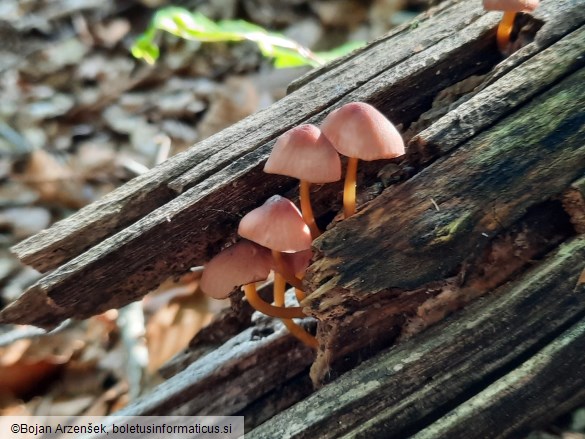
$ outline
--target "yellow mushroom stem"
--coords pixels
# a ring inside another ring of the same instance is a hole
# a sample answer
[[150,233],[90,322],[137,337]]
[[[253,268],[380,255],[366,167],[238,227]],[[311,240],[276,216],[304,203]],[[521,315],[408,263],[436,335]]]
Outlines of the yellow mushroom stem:
[[301,290],[297,288],[295,288],[295,295],[299,303],[306,298],[306,294]]
[[356,209],[356,187],[358,159],[359,158],[349,157],[348,160],[345,180],[344,185],[343,199],[344,213],[344,217],[347,218],[351,216],[355,213]]
[[278,251],[272,250],[272,254],[275,265],[275,271],[281,274],[288,283],[295,288],[302,289],[303,288],[301,279],[297,278],[295,274],[290,271],[284,263],[282,257],[282,253]]
[[284,319],[301,318],[306,317],[302,311],[301,307],[281,308],[283,307],[274,306],[264,301],[258,294],[254,283],[244,285],[244,292],[248,301],[253,308],[269,316]]
[[497,30],[497,41],[498,47],[501,52],[505,51],[506,47],[510,41],[510,37],[513,29],[516,13],[509,11],[505,11],[502,18]]
[[[308,333],[300,326],[290,319],[283,318],[282,321],[285,326],[291,333],[291,334],[310,347],[317,349],[318,345],[316,338]],[[285,297],[286,281],[279,273],[275,273],[274,284],[274,302],[275,306],[279,306],[283,309],[293,309],[291,308],[285,308]]]
[[321,235],[321,232],[316,224],[314,216],[310,199],[310,189],[311,183],[304,180],[300,180],[300,196],[301,212],[304,220],[310,229],[312,238],[314,239]]

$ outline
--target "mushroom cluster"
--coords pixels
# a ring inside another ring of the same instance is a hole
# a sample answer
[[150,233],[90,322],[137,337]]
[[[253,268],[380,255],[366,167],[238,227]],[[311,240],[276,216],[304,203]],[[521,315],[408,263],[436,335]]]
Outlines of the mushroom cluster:
[[[299,304],[305,297],[302,281],[312,255],[311,248],[312,240],[321,234],[314,217],[310,199],[310,184],[323,184],[341,180],[341,162],[339,153],[348,157],[343,198],[345,219],[354,214],[356,209],[356,184],[358,159],[373,160],[394,158],[404,154],[404,143],[396,128],[374,107],[366,103],[354,102],[345,105],[329,114],[320,127],[308,124],[300,125],[288,131],[278,138],[264,169],[268,173],[290,176],[300,181],[299,195],[301,211],[290,201],[278,195],[272,196],[261,206],[253,210],[243,217],[238,228],[238,233],[243,239],[218,254],[206,264],[201,281],[201,289],[213,298],[226,298],[236,287],[243,286],[245,297],[252,307],[269,316],[280,318],[292,334],[309,346],[317,348],[317,340],[291,319],[305,317],[301,306],[285,307],[285,293],[287,284],[294,288]],[[267,279],[271,271],[274,272],[274,304],[267,303],[257,293],[255,283]]]
[[514,25],[516,15],[521,12],[532,12],[539,6],[539,0],[483,0],[483,6],[486,11],[503,11],[504,13],[497,30],[497,44],[501,52],[506,52],[506,48],[510,41],[510,39]]

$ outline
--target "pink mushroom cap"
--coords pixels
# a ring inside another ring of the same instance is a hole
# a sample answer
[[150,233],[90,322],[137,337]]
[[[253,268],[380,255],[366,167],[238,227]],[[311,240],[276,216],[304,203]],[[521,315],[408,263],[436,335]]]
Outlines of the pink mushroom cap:
[[237,243],[225,249],[210,260],[205,266],[200,283],[200,287],[204,293],[216,299],[221,299],[226,298],[235,287],[267,279],[273,264],[272,257],[270,250],[252,242],[244,240]]
[[338,153],[318,127],[310,124],[303,124],[289,130],[278,138],[271,154],[264,167],[264,172],[274,174],[285,175],[313,183],[326,183],[341,180],[341,163]]
[[272,250],[290,253],[305,250],[311,247],[312,240],[309,228],[303,220],[301,213],[291,201],[278,195],[274,195],[261,206],[253,210],[243,217],[239,225],[238,234],[243,237],[259,244]]
[[367,161],[394,158],[404,154],[404,143],[400,134],[391,122],[382,114],[371,105],[360,102],[356,102],[347,104],[332,112],[325,118],[321,126],[321,131],[329,140],[338,152],[346,156],[357,158]]
[[509,11],[512,12],[533,12],[539,5],[539,0],[483,0],[483,6],[485,10]]

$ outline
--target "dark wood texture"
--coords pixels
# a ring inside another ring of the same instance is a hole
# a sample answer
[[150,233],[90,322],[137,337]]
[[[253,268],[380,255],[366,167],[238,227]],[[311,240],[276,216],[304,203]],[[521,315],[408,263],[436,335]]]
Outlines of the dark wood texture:
[[[171,187],[178,191],[202,182],[214,174],[222,177],[219,183],[210,179],[218,190],[223,182],[228,185],[240,178],[242,164],[223,176],[221,170],[226,166],[265,145],[292,127],[333,106],[344,97],[388,70],[408,60],[414,53],[419,52],[416,60],[420,66],[432,64],[429,48],[456,51],[460,50],[461,43],[477,41],[477,37],[493,28],[497,21],[496,15],[487,15],[477,24],[472,23],[484,14],[479,5],[470,8],[468,3],[464,2],[438,13],[421,18],[418,28],[409,33],[406,28],[393,38],[389,37],[381,40],[370,49],[338,66],[301,91],[289,95],[272,106],[201,142],[195,147],[174,157],[70,217],[30,239],[14,247],[15,253],[26,263],[44,272],[72,259],[90,247],[115,233],[177,196],[168,184],[179,178]],[[262,154],[243,160],[248,171],[264,159],[269,149],[265,148]],[[444,38],[465,28],[469,23],[471,34],[461,32],[462,41],[453,40],[446,44]],[[191,193],[191,198],[198,194],[204,198],[206,184]],[[485,60],[494,63],[495,50]],[[445,82],[450,81],[449,74],[438,77]],[[278,190],[279,182],[270,184],[272,190]],[[189,171],[188,177],[178,177]],[[226,183],[223,179],[233,174]],[[252,180],[247,189],[253,189]],[[360,98],[367,99],[362,92]]]
[[479,437],[484,438],[496,438],[519,437],[519,433],[527,434],[536,427],[545,427],[547,422],[577,406],[581,402],[585,400],[585,364],[582,359],[585,348],[585,319],[580,321],[523,364],[489,386],[481,392],[414,436],[413,439],[457,438]]
[[[542,356],[529,360],[542,349],[549,365],[555,365],[567,360],[566,370],[572,374],[583,372],[579,351],[583,344],[583,336],[568,333],[549,348],[544,347],[585,315],[585,284],[574,289],[585,255],[585,238],[581,237],[561,246],[557,252],[513,282],[478,300],[459,313],[385,353],[360,365],[291,408],[281,413],[248,434],[246,438],[312,438],[367,437],[398,438],[407,437],[429,425],[526,361],[535,366],[542,365]],[[555,384],[559,395],[570,395],[571,390],[582,395],[582,378],[573,382],[570,374],[567,380],[558,375]],[[495,427],[495,434],[506,429],[507,436],[485,436],[490,437],[508,437],[518,426],[523,428],[530,423],[501,418],[502,424]],[[530,393],[533,380],[519,381],[517,387],[508,389],[510,396]],[[533,424],[549,421],[555,413],[543,413],[539,409],[535,417],[527,410],[526,415]],[[576,340],[566,351],[567,340]],[[540,406],[540,399],[529,407]],[[544,380],[541,385],[548,386],[549,380]],[[470,417],[467,426],[475,421]]]
[[278,321],[263,319],[253,327],[245,330],[218,348],[189,365],[186,369],[168,379],[148,395],[130,404],[115,415],[141,416],[148,415],[202,415],[235,414],[301,373],[305,374],[314,357],[312,350],[299,342],[287,332],[283,325]]
[[[313,367],[313,378],[322,382],[336,358],[367,346],[370,338],[381,340],[389,330],[382,322],[400,318],[421,300],[412,293],[429,294],[430,284],[458,274],[479,263],[479,258],[493,237],[519,220],[529,208],[559,195],[585,170],[585,115],[581,110],[585,105],[585,69],[581,69],[497,124],[404,183],[389,188],[358,214],[340,223],[315,241],[314,246],[318,252],[317,260],[309,269],[307,275],[311,294],[303,303],[321,323],[319,333],[323,341],[318,360]],[[377,321],[368,337],[349,337],[352,331],[363,331],[364,322],[373,319]],[[382,262],[372,264],[372,258],[360,255],[373,255]]]

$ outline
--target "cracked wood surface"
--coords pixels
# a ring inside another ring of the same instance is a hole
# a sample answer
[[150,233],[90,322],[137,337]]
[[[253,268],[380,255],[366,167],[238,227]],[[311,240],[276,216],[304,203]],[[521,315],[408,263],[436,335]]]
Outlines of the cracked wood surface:
[[[569,398],[563,408],[568,410],[585,399],[583,392],[583,319],[585,315],[585,284],[575,287],[585,255],[585,237],[580,237],[563,244],[543,261],[515,280],[471,304],[463,310],[424,332],[355,368],[294,406],[282,412],[247,434],[246,438],[272,438],[407,437],[429,426],[434,422],[461,405],[463,412],[454,423],[441,421],[441,428],[472,429],[475,421],[463,404],[476,395],[480,401],[487,401],[494,409],[482,414],[482,419],[498,414],[487,437],[512,437],[520,429],[551,421],[559,412],[547,409],[572,392],[577,396]],[[508,388],[503,397],[488,398],[481,392],[492,384],[498,388],[501,377],[505,380],[513,379],[517,385]],[[518,421],[506,415],[506,409],[512,410],[517,397],[524,413]],[[562,364],[567,376],[551,374],[532,388],[546,372]],[[549,403],[546,398],[534,398],[535,391],[556,388]],[[439,435],[431,437],[470,437]]]
[[[496,14],[485,14],[479,5],[470,7],[468,3],[448,2],[437,10],[420,18],[418,28],[411,32],[405,29],[392,36],[379,39],[375,45],[336,67],[314,83],[284,98],[270,107],[199,143],[193,148],[173,157],[144,175],[140,176],[45,231],[15,246],[14,251],[22,261],[41,271],[50,270],[75,257],[92,246],[138,220],[142,217],[176,197],[177,193],[172,189],[183,190],[186,184],[194,185],[219,172],[228,164],[256,150],[289,129],[334,105],[342,98],[386,71],[402,63],[415,53],[423,51],[440,43],[444,39],[485,16],[480,31],[487,32],[495,27],[497,20]],[[186,182],[179,177],[193,168]],[[283,183],[274,182],[273,186],[277,188]],[[258,164],[265,154],[255,159]]]
[[[395,35],[393,40],[378,42],[372,49],[297,91],[268,109],[206,140],[193,149],[131,182],[102,201],[81,211],[80,218],[93,209],[103,209],[114,222],[125,222],[126,214],[120,210],[128,209],[136,213],[134,197],[138,196],[147,202],[138,209],[144,214],[160,201],[151,192],[159,190],[169,195],[167,184],[178,175],[172,165],[178,161],[182,172],[194,166],[193,170],[173,182],[173,187],[187,190],[161,207],[56,269],[30,288],[21,298],[1,314],[0,321],[28,323],[51,328],[66,317],[84,318],[108,309],[122,306],[144,295],[169,276],[186,272],[189,267],[202,264],[234,237],[237,224],[241,216],[276,192],[283,193],[296,185],[292,179],[263,174],[261,168],[272,146],[271,140],[290,127],[306,121],[316,121],[333,108],[353,100],[371,101],[398,123],[410,123],[423,110],[440,90],[472,74],[489,69],[499,57],[491,34],[498,19],[494,14],[485,14],[479,6],[470,8],[468,4],[455,4],[422,20],[416,29]],[[87,230],[90,236],[84,236],[85,232],[71,236],[67,224],[63,223],[22,244],[17,250],[25,261],[32,262],[18,250],[39,246],[47,235],[60,236],[60,230],[68,233],[65,241],[74,246],[78,237],[87,246],[104,237],[105,229],[93,223]],[[41,256],[47,269],[64,260],[56,256],[59,252]],[[424,84],[424,93],[412,95],[413,84]],[[403,43],[392,56],[387,56],[387,49],[399,43]],[[559,10],[573,9],[571,2],[564,2]],[[72,248],[62,253],[71,256],[78,250]],[[115,198],[120,196],[125,200],[120,206]]]
[[[321,342],[318,358],[312,369],[313,380],[320,382],[329,374],[332,361],[368,345],[370,338],[380,340],[388,330],[384,325],[374,325],[369,337],[348,337],[352,332],[368,326],[363,323],[384,313],[384,321],[400,318],[406,307],[399,304],[406,300],[417,301],[411,292],[426,293],[425,286],[455,275],[464,267],[473,267],[491,239],[516,222],[531,208],[558,196],[585,172],[585,115],[582,110],[585,106],[585,69],[582,68],[488,130],[475,137],[449,155],[437,161],[406,182],[389,188],[360,212],[321,236],[314,243],[318,260],[308,268],[307,276],[310,294],[302,303],[321,323],[317,332]],[[355,257],[362,254],[375,255],[374,264],[372,258]]]
[[[329,328],[339,315],[367,329],[395,331],[400,321],[385,318],[387,309],[371,303],[422,282],[421,297],[428,279],[442,281],[464,261],[520,223],[525,211],[567,191],[585,168],[583,117],[583,81],[583,1],[545,2],[538,16],[545,22],[535,41],[495,68],[482,91],[419,135],[404,163],[427,167],[410,179],[390,188],[352,219],[336,224],[316,245],[324,258],[313,265],[313,282],[327,263],[333,277],[306,302],[323,320],[319,328]],[[460,5],[441,7],[441,12],[418,25],[428,34],[402,29],[391,38],[432,35],[432,21],[466,17],[456,35],[438,25],[439,38],[428,43],[428,50],[403,54],[405,58],[374,65],[379,71],[361,82],[351,77],[362,69],[368,48],[297,89],[305,97],[321,87],[330,95],[316,97],[317,103],[294,109],[294,98],[288,98],[290,121],[252,126],[272,118],[270,111],[226,131],[226,149],[217,153],[222,135],[205,142],[199,156],[194,151],[178,175],[163,166],[130,186],[127,201],[130,210],[101,231],[96,229],[88,247],[171,199],[168,203],[45,277],[13,306],[3,311],[0,319],[31,322],[50,327],[69,316],[84,317],[141,296],[161,279],[203,261],[230,239],[242,213],[276,191],[285,192],[295,182],[263,175],[260,171],[274,138],[300,114],[307,120],[318,121],[333,108],[351,100],[369,100],[395,120],[407,124],[417,119],[438,92],[469,75],[484,71],[496,62],[494,31],[499,15],[482,13]],[[249,433],[253,437],[337,437],[346,436],[403,437],[431,427],[455,432],[469,421],[469,412],[460,412],[452,423],[432,425],[435,421],[475,396],[492,413],[505,413],[512,399],[522,401],[525,412],[520,425],[509,425],[500,437],[553,416],[554,410],[536,410],[530,389],[522,388],[508,398],[486,398],[482,391],[496,390],[500,380],[521,384],[531,374],[563,366],[569,377],[584,373],[574,354],[582,349],[582,333],[564,331],[585,314],[585,285],[573,289],[585,258],[584,237],[571,240],[519,278],[516,271],[507,271],[497,283],[511,282],[466,309],[361,366]],[[240,333],[186,368],[173,371],[174,376],[119,414],[255,414],[246,426],[250,429],[310,393],[304,376],[314,356],[274,323],[261,323]],[[564,402],[563,409],[583,401],[582,380],[538,380],[538,389],[561,389],[554,395],[575,395]],[[367,267],[354,260],[342,267],[334,259],[362,248],[371,254],[375,244],[386,253],[386,259],[370,259]],[[407,263],[397,281],[386,273],[399,271],[387,262],[400,260],[391,247],[412,258],[419,251],[421,278],[416,278]],[[80,251],[78,237],[90,235],[98,204],[68,250],[46,264],[60,264]],[[394,234],[392,207],[401,209],[401,215],[420,214],[402,229],[406,236],[387,244]],[[170,185],[184,194],[166,192],[147,206],[134,205],[142,187],[145,197]],[[532,121],[539,111],[548,117],[529,133],[519,121]],[[533,85],[517,86],[522,69],[536,79]],[[413,88],[431,84],[423,96],[409,96]],[[480,198],[497,188],[497,204]],[[353,350],[352,340],[368,338],[363,332],[343,340]],[[322,353],[332,346],[329,339],[321,333]],[[231,155],[238,138],[243,139],[241,154]],[[441,261],[432,261],[428,252],[438,248]],[[350,270],[360,270],[355,282],[348,278]],[[342,69],[344,82],[335,78],[335,69]],[[467,175],[453,165],[468,164]],[[197,164],[195,157],[209,157],[208,163]],[[366,231],[377,237],[366,245]],[[435,141],[446,132],[450,142]],[[548,187],[536,186],[538,174]],[[372,49],[390,42],[382,38]],[[492,102],[482,108],[481,98]],[[441,208],[437,212],[428,196]],[[568,356],[561,365],[559,354]],[[415,294],[401,298],[407,303]],[[524,172],[521,179],[512,170]],[[115,218],[114,209],[105,216]],[[519,147],[520,136],[527,144]]]

